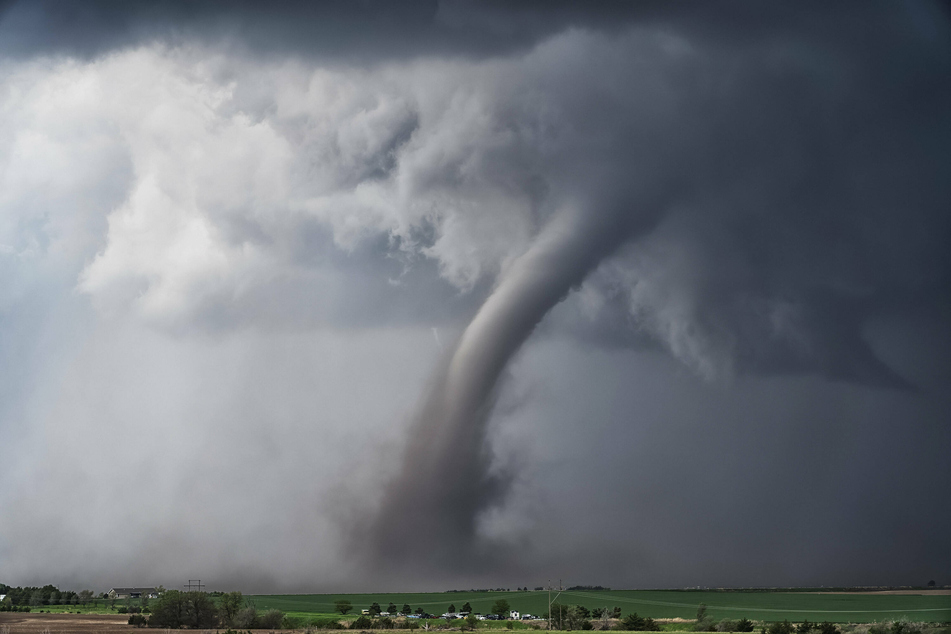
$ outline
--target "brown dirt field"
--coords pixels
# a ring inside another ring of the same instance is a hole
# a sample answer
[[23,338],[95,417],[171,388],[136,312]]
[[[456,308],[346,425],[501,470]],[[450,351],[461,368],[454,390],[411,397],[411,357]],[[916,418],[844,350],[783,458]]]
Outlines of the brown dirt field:
[[[5,628],[9,628],[9,634],[42,634],[47,631],[51,634],[114,634],[125,633],[148,634],[165,634],[171,630],[162,629],[136,628],[128,625],[128,615],[64,614],[49,614],[0,612],[0,632],[6,632]],[[200,634],[208,634],[217,630],[175,630]],[[273,630],[253,630],[252,634],[272,634]],[[280,634],[294,634],[295,631],[287,630]]]
[[0,629],[9,628],[10,634],[29,633],[41,634],[47,630],[52,634],[88,634],[124,632],[136,631],[127,624],[128,615],[59,614],[45,614],[2,612],[0,616]]

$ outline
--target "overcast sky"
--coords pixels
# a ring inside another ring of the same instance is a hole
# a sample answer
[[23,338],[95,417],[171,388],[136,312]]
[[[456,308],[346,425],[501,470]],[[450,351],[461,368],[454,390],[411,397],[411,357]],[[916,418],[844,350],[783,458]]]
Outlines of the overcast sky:
[[218,590],[326,592],[538,586],[550,580],[621,587],[951,584],[951,25],[948,5],[925,2],[798,3],[218,2],[50,2],[0,2],[0,583],[75,588],[203,582]]

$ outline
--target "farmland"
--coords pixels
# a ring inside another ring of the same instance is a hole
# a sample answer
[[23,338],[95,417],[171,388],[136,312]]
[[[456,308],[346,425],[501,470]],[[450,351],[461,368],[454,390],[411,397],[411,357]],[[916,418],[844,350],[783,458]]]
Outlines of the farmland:
[[[625,615],[635,611],[642,616],[669,619],[673,618],[694,619],[699,603],[705,603],[712,619],[741,618],[763,621],[789,620],[793,621],[870,622],[905,618],[912,621],[951,622],[951,596],[927,591],[917,594],[897,594],[848,592],[836,593],[789,591],[606,590],[561,592],[557,602],[594,608],[619,606]],[[251,597],[259,610],[278,609],[292,616],[328,616],[333,614],[334,602],[339,599],[351,600],[356,613],[377,601],[385,610],[390,602],[400,608],[405,604],[439,615],[452,604],[458,609],[468,601],[475,612],[489,613],[496,599],[505,598],[513,609],[538,615],[548,611],[548,593],[544,591],[489,592],[270,595],[255,595]]]

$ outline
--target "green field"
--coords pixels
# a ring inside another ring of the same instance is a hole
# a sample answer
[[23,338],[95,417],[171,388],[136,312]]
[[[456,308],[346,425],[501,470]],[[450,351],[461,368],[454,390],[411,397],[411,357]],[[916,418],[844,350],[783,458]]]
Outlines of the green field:
[[[698,604],[705,603],[709,614],[714,620],[747,618],[760,621],[827,621],[843,623],[852,623],[902,619],[924,622],[951,622],[951,595],[894,595],[849,593],[837,594],[781,591],[769,592],[717,591],[609,590],[605,591],[562,592],[558,602],[572,605],[583,605],[589,608],[619,606],[624,615],[634,612],[653,618],[695,618]],[[390,601],[400,608],[407,602],[414,610],[418,607],[437,615],[446,611],[451,603],[458,609],[468,601],[475,612],[488,613],[496,599],[505,598],[516,611],[538,615],[547,612],[548,593],[543,591],[522,592],[468,592],[432,593],[275,595],[256,595],[252,597],[258,610],[278,609],[292,616],[331,616],[337,599],[347,599],[352,602],[356,615],[376,601],[385,610]]]

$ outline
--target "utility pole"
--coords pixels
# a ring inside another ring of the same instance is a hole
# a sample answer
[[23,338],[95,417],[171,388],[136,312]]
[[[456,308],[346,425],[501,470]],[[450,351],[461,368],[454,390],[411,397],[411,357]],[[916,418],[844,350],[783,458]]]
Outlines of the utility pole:
[[[551,619],[552,614],[551,613],[552,599],[551,594],[552,588],[551,584],[551,580],[549,578],[548,585],[548,628],[550,632],[552,628]],[[555,601],[561,593],[561,580],[559,580],[559,592],[555,595]]]

